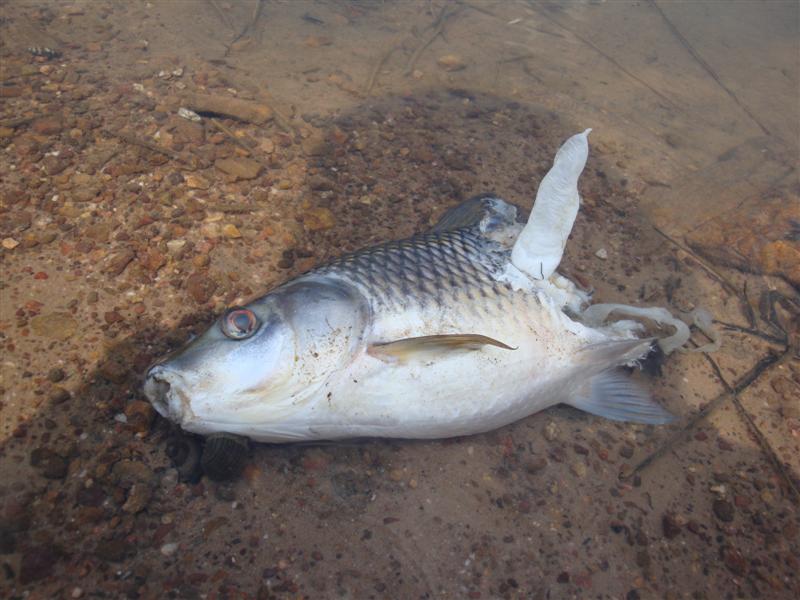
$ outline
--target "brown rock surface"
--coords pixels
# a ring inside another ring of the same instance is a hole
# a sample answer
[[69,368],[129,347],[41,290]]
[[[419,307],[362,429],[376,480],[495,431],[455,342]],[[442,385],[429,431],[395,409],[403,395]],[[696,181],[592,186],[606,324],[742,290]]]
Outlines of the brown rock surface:
[[796,286],[800,287],[800,195],[788,190],[784,192],[744,204],[740,209],[722,215],[699,227],[688,236],[689,245],[699,254],[717,264],[733,267],[745,271],[779,276]]
[[71,338],[76,332],[78,327],[78,323],[72,315],[68,313],[59,312],[34,316],[30,321],[31,329],[36,335],[57,340],[66,340]]
[[247,180],[256,178],[264,167],[257,161],[243,157],[236,158],[228,158],[215,161],[215,166],[222,171],[238,179]]
[[201,304],[209,301],[217,287],[217,283],[206,275],[202,273],[194,273],[187,278],[186,283],[186,289],[188,293],[196,302]]

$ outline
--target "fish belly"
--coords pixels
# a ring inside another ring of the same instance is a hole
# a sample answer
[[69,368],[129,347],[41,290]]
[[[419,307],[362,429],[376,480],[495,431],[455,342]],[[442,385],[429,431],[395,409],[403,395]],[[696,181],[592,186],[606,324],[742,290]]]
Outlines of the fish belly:
[[[475,333],[490,336],[516,349],[510,350],[489,346],[400,363],[387,362],[363,352],[358,355],[350,366],[328,384],[305,418],[310,438],[329,439],[356,437],[436,438],[473,434],[497,428],[566,400],[586,383],[576,376],[576,352],[588,342],[585,337],[569,331],[542,309],[533,313],[507,312],[492,319],[456,311],[452,314],[425,315],[418,312],[384,318],[376,323],[374,334],[378,339],[395,339],[425,335],[455,333]],[[522,305],[509,307],[523,309]]]

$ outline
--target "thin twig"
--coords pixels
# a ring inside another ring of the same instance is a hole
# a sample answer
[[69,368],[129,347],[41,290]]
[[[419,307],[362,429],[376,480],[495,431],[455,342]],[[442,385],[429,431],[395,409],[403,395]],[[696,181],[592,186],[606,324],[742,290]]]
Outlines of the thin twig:
[[277,125],[286,132],[292,134],[296,133],[295,129],[288,118],[282,114],[283,113],[274,107],[276,106],[271,106],[273,113],[273,118]]
[[261,12],[261,9],[263,4],[263,0],[255,0],[255,3],[252,15],[250,20],[237,36],[232,40],[228,46],[230,49],[236,42],[255,29],[256,24]]
[[725,85],[715,71],[697,52],[662,10],[655,0],[650,0],[650,3],[662,18],[670,31],[692,57],[708,74],[716,83],[746,114],[761,130],[764,135],[770,135],[770,132],[762,122],[741,102],[734,92]]
[[715,322],[722,326],[727,331],[733,331],[757,337],[771,343],[785,345],[787,340],[785,337],[782,338],[768,334],[757,329],[744,327],[731,323],[714,319]]
[[[751,434],[755,437],[757,442],[776,472],[783,480],[787,487],[792,493],[796,499],[800,499],[800,493],[767,439],[740,401],[737,390],[731,387],[722,374],[721,370],[717,364],[710,355],[704,354],[718,378],[731,396],[734,404],[740,416],[744,421]],[[787,356],[791,355],[792,348],[788,347],[786,353]]]
[[255,29],[262,10],[263,4],[263,0],[255,0],[254,8],[251,19],[249,30],[252,31]]
[[497,18],[497,15],[489,10],[481,6],[472,3],[465,0],[455,0],[460,4],[471,9],[489,16]]
[[436,20],[433,24],[433,28],[431,32],[416,49],[408,61],[404,74],[406,76],[410,75],[414,70],[417,61],[424,50],[433,42],[436,37],[442,33],[446,21],[461,11],[461,7],[457,8],[453,11],[449,11],[449,6],[445,5],[442,9]]
[[722,284],[724,288],[736,296],[740,301],[742,305],[742,309],[751,327],[755,328],[756,323],[755,314],[746,296],[742,293],[725,277],[715,269],[709,265],[693,251],[656,226],[652,225],[653,229],[660,235],[675,246],[688,254],[705,270]]
[[223,22],[227,28],[232,29],[232,25],[224,11],[220,8],[214,0],[208,0],[208,2],[213,8],[219,17]]
[[628,479],[644,470],[686,438],[694,429],[703,420],[729,398],[740,393],[755,382],[761,375],[775,366],[782,364],[791,357],[793,350],[787,347],[781,355],[770,354],[764,357],[732,386],[712,400],[701,410],[689,419],[689,421],[668,439],[656,450],[630,470],[620,474],[620,479]]
[[246,151],[248,157],[252,154],[252,149],[249,147],[240,139],[228,128],[224,125],[218,120],[214,118],[209,118],[210,122],[219,130],[224,133],[236,144]]
[[210,203],[205,206],[208,210],[226,213],[245,213],[260,210],[264,209],[256,206],[240,203]]
[[398,37],[381,56],[371,71],[368,79],[364,88],[364,95],[368,97],[377,79],[378,74],[380,70],[389,58],[402,45]]
[[638,76],[631,72],[610,55],[601,49],[590,40],[582,36],[568,27],[562,24],[544,10],[534,1],[528,0],[528,4],[531,9],[542,17],[548,20],[561,29],[566,31],[583,43],[588,46],[627,76],[647,89],[656,96],[673,108],[678,108],[677,104],[668,97],[664,95]]
[[0,123],[0,127],[5,127],[13,129],[29,123],[37,117],[17,117],[19,118],[10,119],[6,121]]
[[536,57],[536,55],[532,53],[528,53],[530,54],[526,54],[505,59],[499,60],[495,63],[499,65],[504,64],[531,59]]
[[178,160],[184,160],[181,154],[175,151],[158,145],[122,132],[117,132],[106,129],[102,130],[111,136],[116,137],[128,143],[145,148],[154,152],[163,154],[171,158]]

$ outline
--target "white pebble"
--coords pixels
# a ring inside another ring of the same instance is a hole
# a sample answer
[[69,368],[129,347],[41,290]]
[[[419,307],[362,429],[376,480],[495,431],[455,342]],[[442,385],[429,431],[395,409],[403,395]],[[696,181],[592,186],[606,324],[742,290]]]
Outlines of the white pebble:
[[170,556],[174,554],[177,550],[179,546],[178,543],[168,543],[163,545],[160,549],[161,554],[165,556]]
[[608,253],[606,249],[604,248],[600,248],[600,249],[596,251],[595,255],[599,258],[605,261],[608,257]]
[[191,110],[184,107],[180,107],[177,114],[183,118],[195,122],[199,122],[203,119],[195,112]]

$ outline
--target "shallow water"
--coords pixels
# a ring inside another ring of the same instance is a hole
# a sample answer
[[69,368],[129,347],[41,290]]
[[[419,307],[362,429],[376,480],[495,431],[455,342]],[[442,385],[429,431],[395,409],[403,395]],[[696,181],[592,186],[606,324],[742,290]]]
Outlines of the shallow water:
[[[350,2],[215,2],[4,2],[0,7],[0,145],[0,265],[0,388],[0,595],[15,597],[107,597],[644,598],[797,597],[800,366],[796,352],[800,275],[798,155],[799,9],[795,2]],[[665,306],[675,313],[706,307],[725,331],[722,349],[710,357],[687,352],[668,357],[659,376],[638,376],[680,420],[664,429],[611,423],[565,408],[552,409],[490,434],[437,442],[370,441],[320,446],[254,446],[241,476],[223,484],[174,467],[166,449],[180,437],[142,403],[141,374],[150,362],[207,324],[214,314],[340,253],[424,230],[456,202],[489,190],[527,209],[560,141],[592,126],[590,159],[580,185],[584,201],[561,269],[594,290],[597,301]],[[197,124],[176,115],[198,93],[249,100],[260,107],[243,120],[207,115]],[[633,477],[620,478],[683,429],[687,433]],[[738,382],[738,404],[725,396],[699,424],[690,419]],[[59,56],[32,56],[29,47],[53,49]]]

